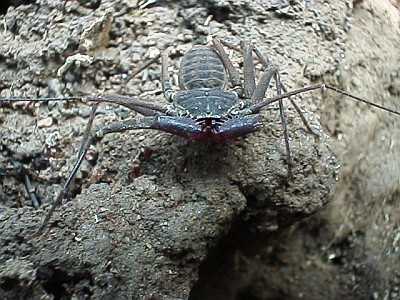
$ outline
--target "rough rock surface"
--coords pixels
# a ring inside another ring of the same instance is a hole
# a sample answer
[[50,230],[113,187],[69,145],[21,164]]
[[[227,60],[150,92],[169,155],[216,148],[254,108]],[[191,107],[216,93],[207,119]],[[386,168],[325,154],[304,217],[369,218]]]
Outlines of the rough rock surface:
[[[350,101],[332,92],[316,92],[296,98],[313,130],[321,134],[319,139],[306,132],[297,112],[288,104],[286,110],[295,166],[293,181],[286,182],[286,154],[276,104],[263,110],[264,130],[224,144],[196,143],[160,132],[140,130],[107,136],[92,148],[80,170],[72,198],[56,211],[46,232],[40,237],[28,239],[40,223],[74,163],[91,108],[90,104],[76,101],[46,103],[0,102],[0,246],[0,297],[8,299],[26,298],[57,299],[124,299],[258,299],[289,298],[325,299],[396,298],[399,294],[399,223],[399,148],[399,118]],[[173,1],[37,1],[33,4],[9,7],[3,18],[0,42],[0,97],[48,97],[66,95],[116,93],[167,104],[161,95],[160,64],[155,64],[125,84],[126,79],[135,69],[167,48],[171,54],[171,72],[176,77],[180,59],[194,44],[208,44],[214,35],[238,46],[243,39],[251,40],[280,70],[282,79],[289,90],[323,80],[372,101],[399,109],[399,14],[394,3],[383,1],[342,1],[329,4],[323,1]],[[30,177],[43,206],[37,210],[33,208],[20,177],[4,175],[12,168],[11,157],[40,174]],[[96,118],[96,127],[138,116],[120,107],[102,105]],[[241,54],[231,51],[232,61],[241,69]],[[272,83],[269,95],[275,94]]]

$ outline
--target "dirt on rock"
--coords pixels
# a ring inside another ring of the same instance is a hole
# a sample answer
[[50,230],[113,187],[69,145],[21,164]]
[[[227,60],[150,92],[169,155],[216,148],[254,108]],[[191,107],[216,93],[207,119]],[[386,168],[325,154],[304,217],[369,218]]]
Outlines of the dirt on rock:
[[[74,164],[91,110],[91,104],[80,100],[37,102],[0,101],[0,299],[208,299],[397,299],[400,295],[400,226],[399,117],[352,101],[332,91],[315,92],[295,97],[313,131],[319,134],[318,138],[307,132],[295,109],[285,101],[294,167],[292,180],[286,180],[287,162],[278,105],[267,106],[261,113],[264,130],[239,139],[220,144],[191,142],[159,131],[139,130],[109,135],[91,148],[77,175],[70,200],[58,208],[42,236],[30,238],[40,224]],[[283,83],[290,90],[323,81],[384,106],[400,110],[399,12],[390,1],[240,1],[54,1],[36,0],[3,9],[0,34],[0,97],[48,97],[113,94],[127,95],[151,102],[168,105],[162,94],[160,62],[155,63],[127,82],[134,70],[167,49],[170,54],[173,85],[178,90],[177,77],[181,57],[196,44],[209,44],[214,36],[239,47],[242,40],[251,40],[279,69]],[[95,128],[141,116],[124,108],[102,104],[95,118]],[[41,205],[39,209],[34,208],[24,186],[24,172],[18,172],[16,165],[30,170],[29,177]],[[227,49],[234,64],[242,72],[242,53]],[[256,65],[257,79],[262,75],[260,65]],[[273,82],[267,95],[276,93]]]

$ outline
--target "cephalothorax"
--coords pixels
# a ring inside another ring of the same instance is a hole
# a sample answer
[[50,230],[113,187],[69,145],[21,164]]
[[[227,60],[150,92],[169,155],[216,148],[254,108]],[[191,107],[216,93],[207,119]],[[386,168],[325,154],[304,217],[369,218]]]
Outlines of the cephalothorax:
[[[0,98],[0,101],[60,101],[78,99],[94,102],[92,110],[85,132],[77,160],[63,187],[45,218],[38,234],[45,228],[55,209],[67,195],[76,174],[91,144],[101,139],[105,135],[110,133],[141,129],[156,129],[192,140],[201,141],[207,140],[220,142],[242,136],[261,129],[262,125],[261,118],[258,114],[262,108],[273,102],[279,101],[280,112],[287,153],[288,171],[288,177],[291,178],[291,156],[282,99],[289,98],[297,111],[301,114],[300,110],[290,97],[303,92],[323,88],[330,89],[348,96],[354,99],[393,113],[400,115],[400,113],[351,95],[335,88],[320,83],[289,92],[286,91],[280,79],[279,72],[252,44],[245,42],[243,48],[243,85],[240,79],[239,73],[232,63],[224,49],[223,44],[231,48],[236,49],[235,47],[218,39],[213,39],[213,46],[196,46],[187,52],[182,60],[179,72],[179,82],[180,90],[173,90],[167,71],[168,67],[167,54],[162,54],[162,87],[165,98],[171,101],[170,105],[163,106],[125,96],[104,94],[100,97],[34,98]],[[103,102],[111,103],[123,106],[139,113],[144,116],[105,126],[92,134],[91,129],[97,108]],[[256,84],[253,59],[254,53],[263,66],[263,73]],[[272,77],[275,81],[277,96],[270,98],[264,98]],[[311,130],[304,120],[307,129]]]
[[251,111],[247,110],[244,103],[236,92],[223,89],[228,87],[228,80],[223,61],[215,49],[209,46],[196,46],[188,51],[182,59],[179,71],[179,85],[182,90],[174,92],[169,84],[168,79],[164,77],[164,93],[173,103],[169,113],[173,119],[161,119],[164,126],[159,129],[193,140],[202,141],[202,140],[223,141],[250,133],[260,129],[261,123],[260,117],[256,115],[252,115]]

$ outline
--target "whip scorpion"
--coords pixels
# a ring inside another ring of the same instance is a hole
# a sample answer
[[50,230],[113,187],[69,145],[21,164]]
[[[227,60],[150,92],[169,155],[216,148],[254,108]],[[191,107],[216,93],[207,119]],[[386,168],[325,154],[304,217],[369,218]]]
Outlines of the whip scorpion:
[[[212,46],[196,45],[184,55],[181,62],[179,72],[179,91],[173,88],[168,71],[168,56],[166,52],[152,60],[139,70],[143,70],[161,57],[162,65],[161,78],[163,95],[171,103],[164,106],[151,102],[143,101],[133,97],[108,94],[103,94],[98,97],[85,96],[81,97],[33,98],[0,98],[0,101],[53,101],[80,100],[93,102],[92,109],[77,159],[64,184],[36,234],[40,234],[47,225],[55,209],[67,198],[76,174],[82,163],[91,145],[101,140],[105,135],[116,132],[141,129],[154,129],[180,136],[187,139],[198,141],[209,141],[222,142],[249,134],[262,129],[262,119],[258,113],[271,103],[278,102],[286,149],[287,165],[287,180],[291,179],[293,165],[283,103],[283,98],[289,98],[302,119],[308,131],[313,134],[304,117],[292,97],[303,92],[319,89],[330,90],[343,94],[354,100],[359,101],[400,116],[400,112],[390,109],[355,96],[331,86],[320,83],[288,92],[282,83],[277,69],[251,42],[244,42],[242,50],[224,41],[214,38]],[[102,103],[110,103],[125,107],[141,115],[128,120],[108,125],[93,132],[92,125],[98,106]],[[243,59],[243,83],[240,77],[240,73],[234,66],[223,46],[236,50],[242,51]],[[272,79],[276,87],[276,97],[266,98],[266,92]],[[260,78],[256,80],[253,56],[262,66],[263,70]]]

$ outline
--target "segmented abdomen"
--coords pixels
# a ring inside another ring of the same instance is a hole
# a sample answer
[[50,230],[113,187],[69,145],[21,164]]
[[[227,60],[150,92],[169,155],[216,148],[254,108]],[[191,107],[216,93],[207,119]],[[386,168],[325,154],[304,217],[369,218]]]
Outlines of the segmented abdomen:
[[179,72],[179,82],[181,90],[187,90],[203,88],[214,89],[220,89],[224,86],[226,79],[225,70],[221,60],[214,48],[207,46],[198,45],[188,51],[182,59]]

